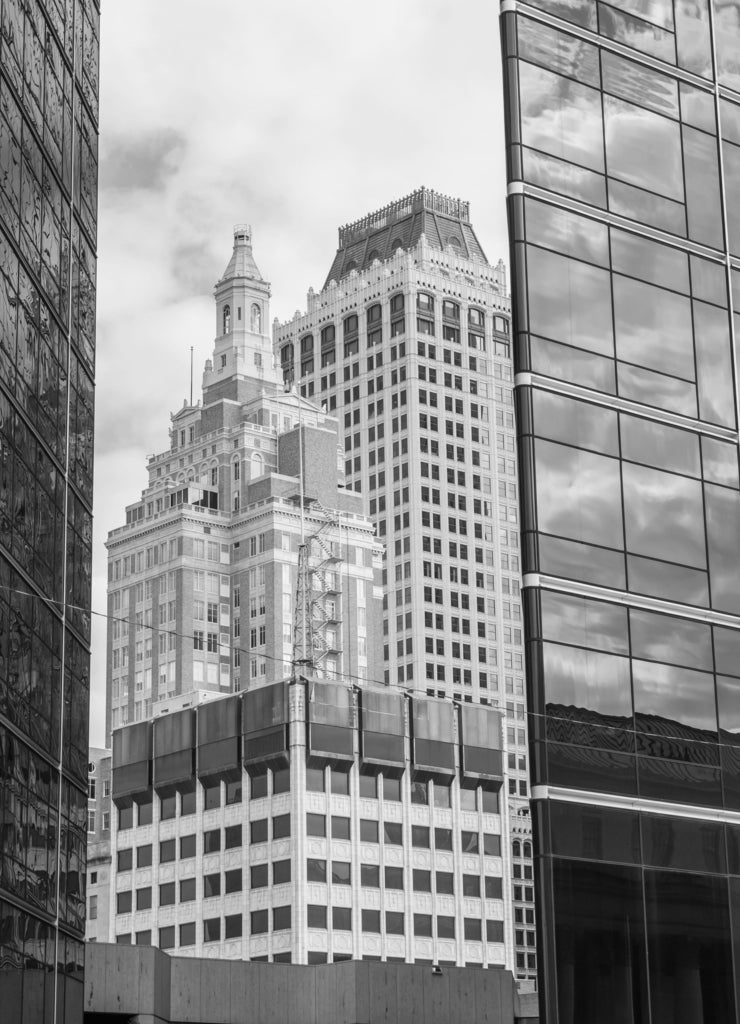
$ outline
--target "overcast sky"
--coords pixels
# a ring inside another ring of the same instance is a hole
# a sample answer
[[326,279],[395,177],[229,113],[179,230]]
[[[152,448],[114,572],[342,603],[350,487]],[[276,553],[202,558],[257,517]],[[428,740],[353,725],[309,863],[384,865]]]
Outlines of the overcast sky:
[[[93,610],[105,612],[107,564],[104,542],[108,531],[125,523],[125,505],[136,501],[146,483],[145,456],[168,448],[169,417],[190,393],[190,346],[194,346],[196,399],[205,359],[210,356],[216,329],[212,290],[230,258],[234,223],[252,224],[256,263],[272,287],[271,318],[287,319],[304,306],[308,287],[321,288],[337,246],[337,228],[423,185],[471,201],[471,218],[489,261],[507,260],[504,158],[497,5],[493,0],[268,0],[108,0],[101,16],[101,63]],[[104,738],[105,618],[93,617],[91,743],[101,746]]]

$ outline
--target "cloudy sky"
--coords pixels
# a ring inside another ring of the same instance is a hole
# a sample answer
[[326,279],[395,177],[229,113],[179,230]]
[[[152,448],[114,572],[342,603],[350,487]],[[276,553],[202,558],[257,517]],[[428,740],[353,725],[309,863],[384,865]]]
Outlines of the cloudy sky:
[[[306,291],[322,286],[337,245],[337,228],[423,185],[471,201],[471,218],[490,262],[506,257],[505,186],[497,4],[492,0],[353,0],[113,0],[105,4],[101,20],[101,66],[94,570],[93,610],[106,610],[106,533],[125,522],[124,506],[136,500],[146,483],[145,458],[168,447],[169,416],[190,393],[190,346],[194,347],[196,398],[204,361],[210,356],[216,330],[211,290],[230,259],[234,223],[252,224],[256,262],[272,286],[272,316],[284,320],[305,307]],[[104,736],[105,619],[97,616],[93,631],[91,743],[102,744]]]

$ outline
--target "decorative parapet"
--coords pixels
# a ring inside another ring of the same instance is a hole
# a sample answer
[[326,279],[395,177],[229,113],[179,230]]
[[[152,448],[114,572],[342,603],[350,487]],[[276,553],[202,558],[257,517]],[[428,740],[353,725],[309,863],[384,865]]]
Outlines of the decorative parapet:
[[392,202],[379,210],[369,214],[352,223],[339,228],[339,248],[345,247],[368,233],[386,227],[411,214],[425,209],[435,213],[439,213],[469,223],[469,202],[442,195],[423,186],[407,196]]

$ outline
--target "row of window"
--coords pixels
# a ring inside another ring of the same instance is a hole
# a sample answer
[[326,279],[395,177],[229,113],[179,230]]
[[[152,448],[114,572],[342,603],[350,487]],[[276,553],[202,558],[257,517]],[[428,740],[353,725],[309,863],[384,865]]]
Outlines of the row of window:
[[[243,933],[243,919],[240,913],[222,918],[218,917],[203,919],[203,943],[240,938]],[[455,939],[455,918],[451,916],[418,914],[413,914],[413,935],[420,937],[433,937],[433,924],[438,939]],[[196,945],[196,921],[159,928],[159,949],[174,949],[177,934],[179,948]],[[325,930],[328,926],[329,907],[308,904],[306,920],[309,928]],[[385,935],[405,935],[405,916],[403,912],[386,911],[384,917]],[[331,921],[333,930],[352,931],[352,908],[331,907]],[[380,934],[382,917],[379,910],[361,909],[361,929],[363,933]],[[250,912],[250,935],[264,934],[270,931],[270,911],[266,909]],[[272,907],[272,932],[291,929],[291,906]],[[463,918],[463,934],[466,941],[483,941],[483,928],[481,920],[474,918]],[[485,920],[485,942],[504,942],[503,922],[499,920]],[[151,930],[135,932],[137,945],[151,945]],[[130,934],[117,936],[118,944],[130,944],[132,938]],[[285,954],[288,963],[291,954]]]
[[[307,927],[318,929],[327,930],[330,910],[332,930],[352,930],[352,908],[336,907],[329,908],[324,905],[309,905],[307,907]],[[413,913],[413,935],[419,937],[433,937],[433,924],[436,924],[436,937],[440,939],[456,939],[455,918],[451,916]],[[368,933],[381,933],[381,910],[361,909],[361,931]],[[405,935],[404,916],[402,912],[385,911],[385,934]],[[463,923],[464,938],[469,941],[482,941],[483,934],[482,923],[478,918],[464,918]],[[485,938],[487,942],[504,942],[503,921],[497,920],[486,920]]]
[[[376,800],[380,799],[393,802],[402,801],[403,778],[380,775],[368,775],[360,773],[358,779],[360,798]],[[242,778],[223,782],[205,780],[200,783],[203,793],[203,807],[206,811],[241,802],[243,795]],[[312,792],[331,792],[338,795],[350,795],[350,773],[332,769],[306,768],[306,790]],[[290,792],[290,768],[283,768],[249,778],[250,798],[255,800]],[[451,786],[440,781],[434,782],[412,779],[410,783],[411,803],[451,808]],[[197,793],[195,787],[159,796],[160,821],[174,819],[177,815],[186,816],[196,813]],[[485,813],[499,814],[497,791],[480,788],[468,789],[460,787],[459,792],[460,807],[465,810],[481,810]],[[134,826],[134,806],[138,825],[150,825],[153,820],[152,796],[118,807],[120,831]],[[252,842],[267,841],[267,817],[250,823],[253,835],[264,834],[264,839],[252,838]],[[349,818],[332,815],[332,837],[345,838],[334,833],[344,828],[341,822],[349,822]],[[289,828],[289,814],[274,817],[273,836],[276,828]],[[375,823],[370,819],[361,819],[361,829],[368,830]],[[240,825],[226,827],[226,833],[233,837]],[[440,837],[448,830],[438,829]],[[319,828],[312,819],[310,827]],[[216,829],[207,834],[218,833]],[[240,840],[233,845],[242,845]]]
[[[404,876],[404,868],[400,866],[382,866],[375,864],[361,863],[360,868],[360,885],[365,888],[380,888],[382,878],[385,889],[404,890],[408,885],[408,876]],[[330,881],[335,885],[351,885],[351,862],[336,861],[328,862],[320,858],[308,858],[307,863],[307,882],[326,883]],[[413,868],[411,874],[412,891],[430,893],[434,891],[437,895],[454,895],[454,873],[448,871]],[[497,876],[485,875],[482,888],[479,874],[463,874],[462,895],[473,898],[502,899],[502,879]]]
[[[329,880],[334,885],[351,885],[351,862],[332,861],[327,871],[327,860],[309,857],[306,864],[307,882],[326,884]],[[243,892],[243,879],[242,868],[203,874],[203,898],[207,899]],[[415,868],[412,872],[412,889],[415,892],[454,896],[454,876],[452,872]],[[379,865],[362,863],[360,867],[360,886],[380,889],[382,878],[385,890],[404,890],[404,867],[386,866],[382,873]],[[253,891],[268,886],[271,866],[273,886],[291,882],[291,860],[286,860],[254,865],[250,868],[249,889]],[[462,874],[462,895],[471,898],[502,899],[502,878],[493,876],[484,876],[482,891],[480,875],[476,874]],[[194,901],[196,897],[196,877],[188,877],[177,882],[173,881],[159,884],[158,907]],[[131,890],[122,890],[117,893],[116,914],[123,914],[152,908],[152,886],[146,886]]]
[[[433,320],[435,313],[435,297],[431,294],[420,291],[417,295],[416,305],[417,313],[424,320]],[[368,337],[376,334],[381,330],[382,318],[382,305],[376,302],[365,310]],[[401,293],[397,293],[390,297],[389,307],[392,337],[394,323],[398,323],[405,315],[405,296]],[[441,305],[442,320],[448,322],[445,326],[451,327],[460,323],[460,304],[448,299],[443,299]],[[359,314],[350,314],[342,321],[343,337],[345,345],[356,339],[359,333]],[[336,344],[336,325],[332,323],[323,327],[320,332],[321,351]],[[482,309],[472,307],[468,308],[468,325],[482,332],[485,322],[485,314]],[[314,351],[314,335],[309,333],[300,338],[300,353],[303,358]],[[497,333],[508,334],[508,320],[496,314],[493,319],[493,328]],[[293,362],[293,343],[288,343],[281,348],[281,363],[285,365]]]
[[[403,845],[403,823],[386,821],[381,824],[376,819],[360,818],[360,841],[370,843],[379,843],[382,829],[382,838],[387,845]],[[452,829],[442,827],[431,828],[425,825],[411,825],[411,846],[422,849],[431,849],[433,844],[435,850],[453,851]],[[500,835],[493,833],[482,833],[482,844],[478,831],[461,830],[460,835],[462,853],[482,853],[487,856],[501,856]],[[306,816],[306,831],[309,836],[327,838],[327,815],[309,812]],[[349,841],[351,837],[350,817],[330,815],[330,838]],[[250,822],[250,841],[252,845],[268,842],[269,818],[263,818]],[[224,827],[223,849],[239,848],[243,843],[243,825],[239,824]],[[272,816],[272,840],[287,838],[291,835],[290,814]],[[219,852],[222,847],[221,828],[216,828],[203,832],[203,854]],[[159,842],[159,863],[167,863],[177,859],[178,839],[170,838]],[[197,850],[197,834],[179,836],[179,858],[184,859],[195,858]],[[117,871],[122,872],[133,869],[134,847],[119,849],[117,853]],[[138,868],[152,866],[152,844],[144,844],[136,847],[136,864]],[[482,808],[492,814],[498,812],[498,794],[480,789]],[[461,789],[461,793],[472,793],[473,801],[467,800],[465,804],[474,806],[475,791]],[[439,787],[442,794],[446,787]]]

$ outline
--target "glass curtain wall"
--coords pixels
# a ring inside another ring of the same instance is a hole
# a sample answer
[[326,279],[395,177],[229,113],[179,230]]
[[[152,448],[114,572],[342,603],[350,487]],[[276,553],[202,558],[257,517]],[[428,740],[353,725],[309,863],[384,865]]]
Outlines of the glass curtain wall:
[[93,0],[0,0],[0,821],[0,1019],[24,1024],[81,1022],[83,1013],[85,886],[92,498],[95,261],[97,198],[98,7]]
[[740,308],[740,2],[736,0],[534,0],[501,2],[525,591],[529,712],[539,929],[541,1014],[548,1024],[703,1024],[740,1019],[740,481],[738,472],[736,310]]

